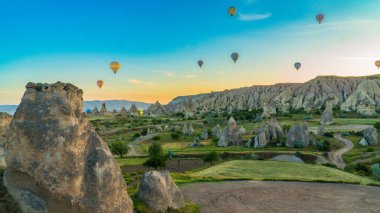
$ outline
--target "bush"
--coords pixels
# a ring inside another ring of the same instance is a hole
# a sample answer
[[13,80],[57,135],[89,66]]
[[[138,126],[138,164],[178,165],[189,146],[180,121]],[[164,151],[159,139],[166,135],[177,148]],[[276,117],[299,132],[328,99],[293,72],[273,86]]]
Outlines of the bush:
[[380,122],[376,122],[374,125],[374,127],[378,130],[380,130]]
[[319,151],[323,151],[327,152],[330,151],[330,142],[326,140],[324,142],[320,141],[316,141],[316,146],[318,150]]
[[158,135],[154,136],[152,139],[155,141],[157,141],[161,139]]
[[213,162],[219,160],[219,158],[216,151],[211,151],[211,152],[207,154],[204,158],[204,162],[207,163],[211,163],[212,166],[213,164]]
[[327,132],[325,133],[324,134],[325,137],[333,138],[334,136],[332,132]]
[[162,147],[159,143],[155,142],[153,142],[150,146],[148,150],[149,155],[149,159],[148,159],[142,164],[145,166],[154,168],[156,171],[158,168],[162,168],[166,167],[167,161],[167,155],[164,154]]
[[177,131],[178,132],[175,132],[171,133],[171,137],[173,140],[177,140],[180,139],[181,133]]
[[355,164],[350,164],[346,166],[345,170],[359,175],[366,176],[370,176],[371,172],[370,168],[365,164],[363,163],[357,163]]
[[111,152],[116,155],[119,155],[122,159],[123,157],[123,155],[127,154],[129,150],[129,148],[127,144],[119,141],[112,143],[110,149],[111,147]]
[[144,128],[141,133],[141,135],[146,136],[148,132],[148,129],[146,128]]
[[374,152],[374,148],[370,147],[368,147],[367,150],[367,152]]
[[137,138],[141,137],[140,133],[135,133],[133,136],[133,140],[137,139]]
[[228,152],[223,152],[221,155],[221,157],[224,161],[224,159],[228,159],[230,157],[230,153]]

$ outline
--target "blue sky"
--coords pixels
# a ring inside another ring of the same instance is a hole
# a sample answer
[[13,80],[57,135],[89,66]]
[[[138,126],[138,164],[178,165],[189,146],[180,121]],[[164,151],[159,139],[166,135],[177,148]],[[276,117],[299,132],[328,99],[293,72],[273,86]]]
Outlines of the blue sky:
[[[64,81],[73,83],[85,90],[85,99],[127,99],[153,102],[159,100],[165,103],[176,96],[260,84],[270,84],[280,82],[302,82],[319,75],[333,74],[338,75],[362,75],[377,74],[377,69],[373,65],[373,61],[380,56],[380,12],[380,0],[198,0],[168,0],[164,1],[150,0],[105,0],[79,1],[69,0],[61,1],[41,0],[37,1],[17,0],[3,0],[0,5],[0,104],[18,104],[27,81],[44,82]],[[123,64],[119,74],[115,77],[108,67],[109,61],[118,60]],[[235,51],[242,55],[237,64],[233,64],[228,56]],[[226,11],[229,6],[236,6],[239,13],[234,17],[230,17]],[[315,17],[317,13],[324,13],[326,17],[322,25],[317,24]],[[96,89],[96,82],[99,78],[105,80],[105,86],[102,90]],[[297,61],[302,62],[301,72],[295,73],[292,66]],[[203,69],[196,68],[196,62],[199,58],[206,61]]]

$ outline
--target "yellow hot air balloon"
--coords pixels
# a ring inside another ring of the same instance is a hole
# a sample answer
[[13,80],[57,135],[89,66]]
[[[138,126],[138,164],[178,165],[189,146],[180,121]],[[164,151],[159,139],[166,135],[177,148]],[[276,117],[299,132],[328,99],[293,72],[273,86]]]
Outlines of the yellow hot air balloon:
[[379,70],[380,68],[380,60],[379,60],[375,62],[375,64],[378,68]]
[[143,117],[143,109],[139,108],[138,110],[141,117],[142,115]]
[[228,13],[232,16],[234,16],[236,14],[237,10],[235,7],[229,7],[228,9]]
[[110,63],[110,67],[111,69],[114,73],[115,74],[119,71],[120,67],[121,66],[119,62],[115,61],[114,61]]
[[101,88],[103,87],[104,83],[104,81],[102,80],[98,80],[97,83],[98,87]]

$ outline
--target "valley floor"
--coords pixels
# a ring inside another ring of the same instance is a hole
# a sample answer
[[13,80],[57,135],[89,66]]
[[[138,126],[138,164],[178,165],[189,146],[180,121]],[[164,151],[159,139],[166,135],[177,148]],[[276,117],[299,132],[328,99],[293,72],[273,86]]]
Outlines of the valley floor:
[[223,212],[228,213],[232,212],[236,213],[257,212],[269,213],[280,212],[347,212],[353,212],[357,213],[364,212],[380,212],[380,204],[377,199],[380,195],[380,187],[344,184],[320,183],[289,182],[275,181],[235,181],[233,182],[201,183],[187,184],[181,187],[184,196],[191,201],[200,205],[202,213],[216,213]]

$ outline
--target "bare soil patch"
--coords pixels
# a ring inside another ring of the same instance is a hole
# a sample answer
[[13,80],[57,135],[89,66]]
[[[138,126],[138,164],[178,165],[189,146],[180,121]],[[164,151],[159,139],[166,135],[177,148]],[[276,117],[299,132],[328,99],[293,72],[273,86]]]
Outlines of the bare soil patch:
[[355,213],[366,212],[380,212],[380,202],[377,201],[380,194],[380,187],[344,184],[316,183],[292,182],[254,181],[237,181],[235,182],[201,183],[191,184],[187,184],[181,187],[181,189],[185,197],[195,203],[201,205],[201,213],[209,213],[232,212],[236,213],[257,212],[270,213],[281,212],[285,213],[290,212],[349,212]]

